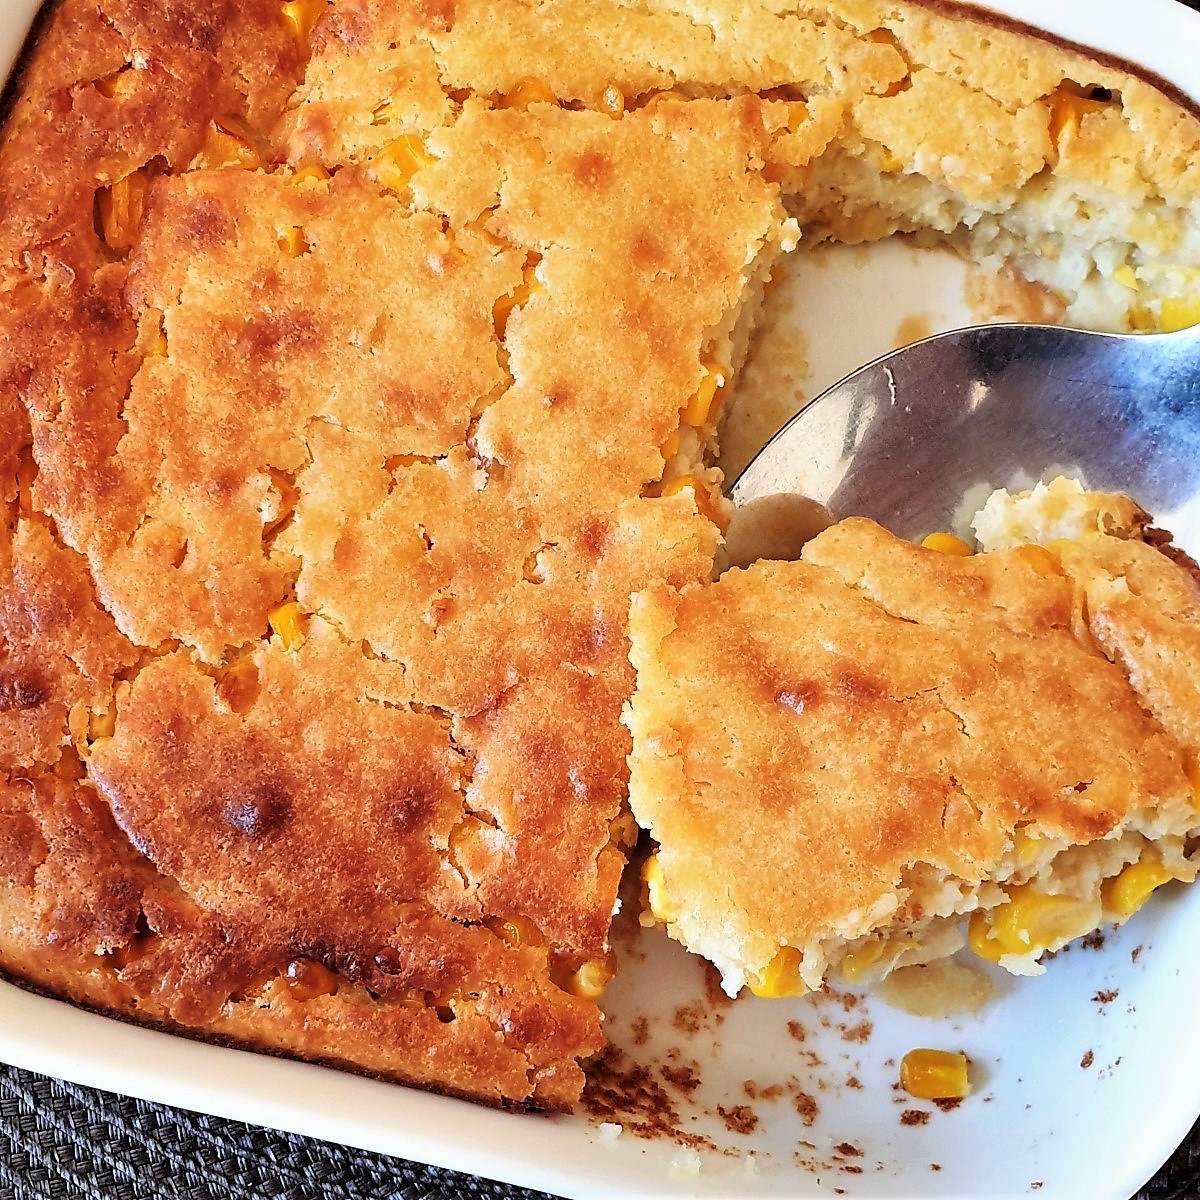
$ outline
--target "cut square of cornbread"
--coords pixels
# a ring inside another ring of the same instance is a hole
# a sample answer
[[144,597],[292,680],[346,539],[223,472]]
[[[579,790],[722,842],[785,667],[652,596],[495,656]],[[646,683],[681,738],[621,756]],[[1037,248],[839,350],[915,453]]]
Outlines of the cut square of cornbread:
[[1125,920],[1159,883],[1195,876],[1185,839],[1200,824],[1195,783],[1200,692],[1191,669],[1200,646],[1200,587],[1194,574],[1138,536],[1145,516],[1123,497],[1095,497],[1064,484],[1049,488],[1060,508],[1048,547],[1027,543],[1036,500],[997,498],[986,508],[989,535],[1006,529],[1011,548],[964,556],[902,542],[867,520],[847,519],[814,538],[794,564],[765,562],[728,572],[712,586],[649,590],[633,598],[631,633],[638,685],[626,718],[633,733],[631,796],[634,812],[660,845],[647,870],[649,908],[675,938],[716,964],[731,995],[745,985],[762,995],[797,994],[831,979],[856,983],[955,952],[963,943],[1017,974],[1039,974],[1041,955],[1105,923]]
[[1072,320],[1156,328],[1184,319],[1200,251],[1200,124],[1176,99],[1124,69],[956,10],[870,1],[634,8],[617,0],[390,2],[382,0],[59,0],[40,26],[0,132],[0,506],[0,967],[11,978],[129,1018],[513,1106],[570,1107],[601,1039],[598,1000],[608,970],[607,933],[627,838],[628,595],[709,579],[724,515],[719,440],[775,261],[798,242],[918,231],[1054,288]]

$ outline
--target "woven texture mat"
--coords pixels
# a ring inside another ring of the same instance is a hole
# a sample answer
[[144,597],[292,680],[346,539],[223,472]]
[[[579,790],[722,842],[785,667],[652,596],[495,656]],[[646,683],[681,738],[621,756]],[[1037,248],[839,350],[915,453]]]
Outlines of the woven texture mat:
[[[292,1135],[99,1092],[0,1065],[0,1200],[277,1200],[541,1200],[542,1194]],[[1137,1200],[1175,1200],[1200,1196],[1200,1123],[1183,1145]]]

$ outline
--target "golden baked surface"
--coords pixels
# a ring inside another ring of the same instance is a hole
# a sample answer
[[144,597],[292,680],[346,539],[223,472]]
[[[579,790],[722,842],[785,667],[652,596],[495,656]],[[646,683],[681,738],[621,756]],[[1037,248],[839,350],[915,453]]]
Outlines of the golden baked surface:
[[1191,677],[1200,631],[1200,584],[1152,545],[1099,534],[1047,550],[1029,545],[964,558],[905,543],[865,519],[851,518],[820,534],[805,547],[801,561],[730,570],[714,586],[651,590],[635,598],[630,628],[639,684],[632,703],[632,804],[661,846],[657,859],[677,934],[692,947],[744,965],[726,972],[736,985],[764,969],[782,945],[817,955],[820,939],[853,941],[884,925],[925,920],[927,878],[952,879],[965,895],[984,882],[1012,877],[1015,845],[1074,847],[1117,837],[1125,827],[1177,839],[1198,823],[1188,769],[1196,762],[1200,691]]
[[1061,240],[1055,215],[1028,206],[1046,187],[1117,189],[1155,222],[1116,210],[1101,236],[1143,274],[1142,320],[1167,319],[1157,266],[1192,268],[1200,125],[1148,84],[1027,38],[912,6],[844,0],[778,13],[769,4],[714,6],[709,24],[672,7],[478,0],[456,2],[60,0],[27,61],[0,137],[0,941],[5,973],[83,1003],[181,1030],[328,1061],[498,1103],[570,1107],[601,1036],[596,996],[620,870],[630,740],[618,717],[633,688],[626,629],[630,594],[708,578],[723,516],[715,454],[726,378],[738,369],[772,261],[801,236],[864,240],[907,228],[1017,229]]

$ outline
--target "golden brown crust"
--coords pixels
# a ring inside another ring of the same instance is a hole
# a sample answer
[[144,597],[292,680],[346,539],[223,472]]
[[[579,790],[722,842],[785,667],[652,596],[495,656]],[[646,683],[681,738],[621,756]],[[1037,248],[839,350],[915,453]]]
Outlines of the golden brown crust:
[[[866,237],[915,222],[905,187],[1001,216],[1045,173],[1184,208],[1195,201],[1197,123],[1144,83],[1024,38],[905,5],[846,0],[782,14],[737,4],[708,22],[660,7],[483,0],[298,4],[296,30],[276,1],[64,0],[47,19],[0,139],[0,572],[0,677],[3,804],[0,863],[13,881],[3,906],[0,964],[26,981],[105,1009],[498,1102],[569,1106],[600,1035],[596,1005],[571,994],[575,967],[602,954],[623,857],[610,831],[623,803],[629,741],[617,718],[632,687],[625,627],[631,592],[707,579],[715,546],[711,428],[691,430],[696,485],[667,494],[665,448],[709,372],[739,365],[735,315],[795,232],[781,193],[823,233]],[[1121,104],[1086,114],[1071,138],[1051,138],[1053,95],[1064,79],[1121,90]],[[897,187],[868,211],[818,177],[839,155]],[[997,50],[975,73],[962,66],[984,27]],[[271,612],[295,599],[297,629],[270,633]],[[1051,611],[1016,596],[1012,611],[1035,625]],[[936,109],[943,142],[916,136]],[[1007,597],[1004,579],[960,585]],[[1172,209],[1158,249],[1172,250]]]

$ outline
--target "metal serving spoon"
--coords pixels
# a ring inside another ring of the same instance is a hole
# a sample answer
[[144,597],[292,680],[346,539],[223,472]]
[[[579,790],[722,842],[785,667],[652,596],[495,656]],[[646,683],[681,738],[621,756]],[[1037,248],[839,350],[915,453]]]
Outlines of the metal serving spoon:
[[1073,475],[1091,488],[1129,493],[1192,556],[1200,554],[1200,325],[1167,335],[1111,335],[1050,326],[1015,324],[971,327],[924,339],[864,366],[813,400],[779,431],[738,477],[730,494],[736,509],[728,538],[732,563],[760,556],[794,557],[802,540],[830,521],[854,514],[871,517],[899,536],[917,539],[934,530],[960,529],[993,487],[1023,488],[1054,473]]

